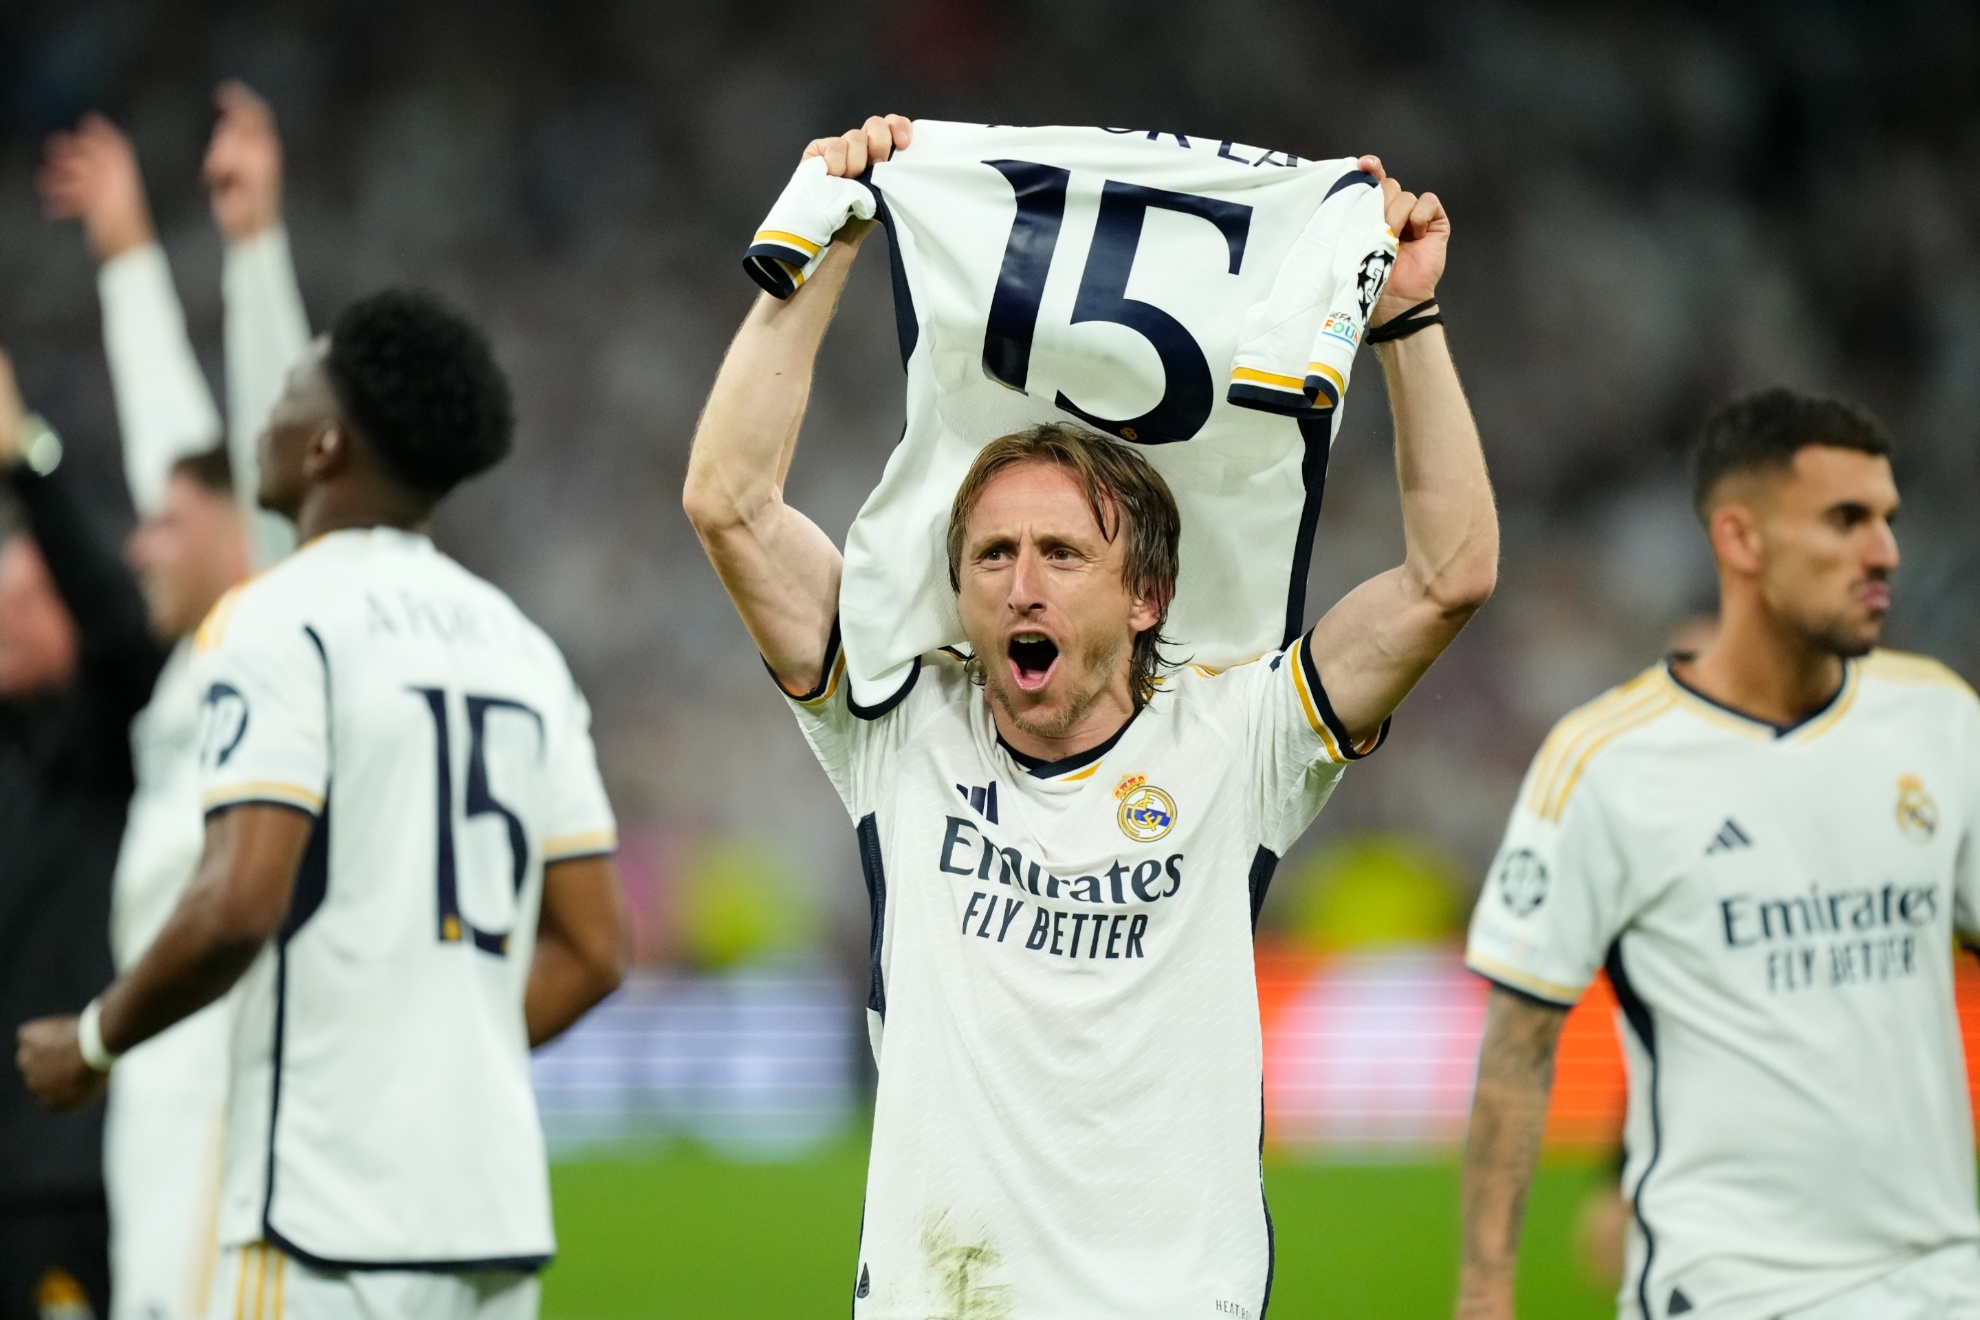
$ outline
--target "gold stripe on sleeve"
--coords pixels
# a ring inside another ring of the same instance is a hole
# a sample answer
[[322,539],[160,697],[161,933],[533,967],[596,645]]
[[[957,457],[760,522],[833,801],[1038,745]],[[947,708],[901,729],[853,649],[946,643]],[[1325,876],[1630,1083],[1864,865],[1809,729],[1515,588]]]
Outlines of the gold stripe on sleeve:
[[1321,374],[1330,380],[1338,393],[1345,394],[1347,386],[1339,372],[1326,363],[1316,361],[1308,364],[1309,372]]
[[1306,638],[1302,637],[1286,652],[1286,667],[1291,670],[1292,681],[1301,700],[1308,721],[1315,734],[1320,738],[1329,757],[1334,763],[1344,763],[1349,759],[1343,755],[1337,742],[1320,717],[1315,701],[1307,688],[1300,651],[1306,644]]
[[754,239],[756,243],[770,242],[779,243],[802,251],[809,255],[816,255],[821,249],[821,245],[795,234],[785,231],[766,230],[757,232]]
[[1300,378],[1271,373],[1253,368],[1240,366],[1234,368],[1231,374],[1233,380],[1254,382],[1302,392],[1304,391],[1304,381]]
[[541,846],[545,864],[570,857],[611,851],[617,848],[616,830],[601,830],[557,837],[545,840]]
[[1502,982],[1542,998],[1568,1006],[1578,1002],[1583,989],[1549,981],[1476,952],[1467,952],[1466,965],[1489,979]]
[[225,786],[208,791],[202,798],[203,807],[209,811],[218,806],[258,800],[269,800],[301,806],[313,813],[321,812],[322,796],[306,788],[278,781],[250,781],[244,783]]
[[817,696],[808,700],[799,700],[795,697],[790,697],[798,706],[809,709],[817,707],[829,702],[835,693],[844,673],[846,661],[842,645],[838,654],[835,658],[831,674],[824,691]]

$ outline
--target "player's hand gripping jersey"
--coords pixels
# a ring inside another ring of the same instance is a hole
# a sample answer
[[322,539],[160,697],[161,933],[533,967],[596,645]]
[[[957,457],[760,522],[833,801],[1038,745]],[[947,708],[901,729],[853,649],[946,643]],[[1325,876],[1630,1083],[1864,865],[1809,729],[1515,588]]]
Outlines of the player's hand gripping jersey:
[[819,692],[792,700],[805,734],[854,818],[874,915],[869,1018],[880,1079],[854,1313],[863,1320],[920,1320],[931,1315],[997,1315],[1022,1320],[1262,1315],[1270,1286],[1273,1245],[1259,1178],[1262,1050],[1252,955],[1252,925],[1279,856],[1319,812],[1347,761],[1373,748],[1348,744],[1301,643],[1216,676],[1195,667],[1175,673],[1114,741],[1054,766],[1023,761],[999,741],[984,695],[949,652],[915,665],[904,697],[883,715],[855,711],[836,646]]
[[1881,651],[1850,664],[1831,707],[1785,732],[1726,710],[1689,691],[1662,665],[1563,719],[1535,759],[1472,921],[1468,960],[1484,976],[1535,998],[1570,1005],[1605,965],[1621,1005],[1630,1079],[1625,1184],[1637,1211],[1622,1299],[1624,1316],[1760,1320],[1848,1291],[1942,1245],[1979,1239],[1972,1126],[1953,990],[1954,935],[1980,931],[1980,702],[1948,669],[1925,659]]
[[503,595],[412,534],[382,529],[330,533],[224,599],[200,633],[197,677],[204,702],[202,759],[207,811],[244,803],[279,803],[317,818],[287,921],[238,989],[222,1244],[265,1239],[312,1265],[460,1266],[471,1261],[527,1268],[553,1253],[544,1149],[530,1082],[523,1004],[546,863],[612,850],[614,825],[595,765],[586,706],[553,643]]
[[857,181],[827,177],[820,160],[805,161],[746,253],[749,272],[777,297],[789,296],[849,216],[878,216],[889,230],[897,319],[908,381],[905,435],[847,537],[840,606],[854,699],[874,707],[900,689],[916,656],[963,640],[947,580],[944,541],[951,498],[976,451],[992,438],[1070,417],[1140,445],[1175,493],[1184,524],[1179,585],[1164,632],[1209,666],[1236,665],[1289,642],[1304,622],[1304,585],[1327,459],[1356,349],[1397,252],[1376,182],[1350,159],[1317,161],[1216,140],[1092,128],[1017,128],[916,121],[913,143]]

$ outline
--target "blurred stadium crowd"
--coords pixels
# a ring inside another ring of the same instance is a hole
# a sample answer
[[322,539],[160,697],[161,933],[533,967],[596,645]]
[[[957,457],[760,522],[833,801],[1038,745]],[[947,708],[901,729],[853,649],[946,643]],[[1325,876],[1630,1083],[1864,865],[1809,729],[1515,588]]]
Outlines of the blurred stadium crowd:
[[[1776,382],[1848,393],[1882,412],[1901,438],[1905,557],[1889,639],[1980,677],[1980,619],[1965,605],[1980,558],[1980,526],[1965,508],[1980,451],[1980,10],[1954,3],[1555,6],[1541,3],[1346,3],[909,0],[817,13],[695,0],[633,4],[84,1],[0,8],[0,327],[28,397],[64,431],[109,520],[125,520],[91,264],[74,231],[39,217],[31,179],[44,135],[99,107],[132,133],[198,344],[218,376],[220,251],[196,177],[216,80],[243,76],[273,102],[288,148],[287,221],[313,322],[388,280],[433,286],[488,328],[516,389],[517,458],[454,502],[437,530],[442,545],[507,589],[562,644],[592,702],[646,964],[725,963],[755,951],[827,947],[850,969],[864,960],[865,903],[843,814],[766,679],[678,507],[690,433],[725,340],[755,292],[737,266],[746,239],[808,138],[889,109],[931,118],[1153,126],[1324,156],[1375,150],[1403,177],[1446,198],[1464,254],[1443,300],[1504,505],[1505,559],[1497,597],[1407,705],[1384,752],[1353,771],[1305,849],[1372,831],[1402,831],[1449,859],[1448,930],[1463,914],[1529,756],[1556,716],[1650,662],[1712,588],[1677,453],[1705,407],[1736,388]],[[863,269],[827,346],[791,498],[837,535],[847,527],[900,431],[902,381],[883,271]],[[1326,603],[1400,552],[1384,412],[1367,372],[1334,455],[1309,601]],[[738,839],[761,852],[759,909],[696,898],[697,858]],[[1302,899],[1280,893],[1265,923],[1298,926]]]

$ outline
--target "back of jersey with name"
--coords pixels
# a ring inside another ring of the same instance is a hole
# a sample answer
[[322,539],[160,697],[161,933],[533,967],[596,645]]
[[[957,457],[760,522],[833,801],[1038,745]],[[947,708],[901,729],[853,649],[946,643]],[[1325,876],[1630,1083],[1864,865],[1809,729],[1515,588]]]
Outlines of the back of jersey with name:
[[1058,127],[1018,128],[917,121],[914,144],[870,173],[892,244],[897,318],[909,377],[904,438],[848,535],[840,609],[853,697],[874,706],[897,690],[916,656],[963,641],[947,582],[945,539],[951,499],[974,454],[990,439],[1043,423],[1080,424],[1135,443],[1175,490],[1184,524],[1178,592],[1164,631],[1200,663],[1226,668],[1287,644],[1304,624],[1304,582],[1327,457],[1357,346],[1396,251],[1374,179],[1348,159],[1310,161],[1285,153],[1175,134]]
[[553,1252],[544,1151],[530,1083],[522,1005],[546,863],[612,850],[614,826],[595,765],[586,706],[554,645],[504,596],[410,533],[379,529],[329,534],[222,601],[199,638],[204,798],[208,812],[255,802],[308,812],[316,821],[283,932],[244,981],[237,1014],[222,1243],[267,1239],[312,1264],[444,1268],[484,1262],[530,1267]]

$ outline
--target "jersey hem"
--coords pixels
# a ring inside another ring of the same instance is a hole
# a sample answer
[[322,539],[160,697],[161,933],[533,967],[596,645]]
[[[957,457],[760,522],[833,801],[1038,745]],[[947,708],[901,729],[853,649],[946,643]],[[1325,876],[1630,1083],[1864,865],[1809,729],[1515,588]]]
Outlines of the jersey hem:
[[287,1255],[316,1270],[367,1272],[394,1271],[449,1274],[509,1271],[523,1273],[537,1273],[554,1259],[555,1252],[520,1256],[426,1260],[375,1260],[347,1259],[317,1255],[297,1245],[278,1231],[265,1218],[262,1227],[266,1240]]

